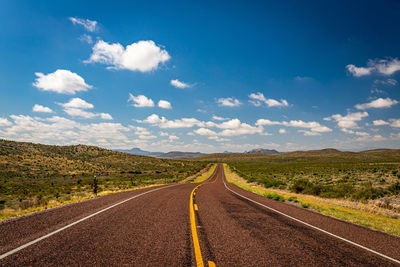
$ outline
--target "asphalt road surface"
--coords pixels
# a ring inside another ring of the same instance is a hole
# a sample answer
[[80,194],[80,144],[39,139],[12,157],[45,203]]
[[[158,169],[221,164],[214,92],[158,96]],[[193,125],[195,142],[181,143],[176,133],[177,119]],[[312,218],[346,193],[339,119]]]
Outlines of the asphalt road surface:
[[13,219],[0,224],[0,266],[197,266],[377,266],[400,266],[400,238],[396,237],[330,218],[311,211],[268,199],[246,191],[226,182],[222,165],[218,165],[214,174],[203,184],[183,184],[149,188],[110,195]]

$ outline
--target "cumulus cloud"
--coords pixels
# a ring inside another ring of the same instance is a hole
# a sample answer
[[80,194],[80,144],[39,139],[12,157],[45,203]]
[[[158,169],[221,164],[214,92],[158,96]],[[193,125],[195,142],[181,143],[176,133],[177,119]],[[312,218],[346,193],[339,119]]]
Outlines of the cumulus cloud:
[[208,138],[209,140],[213,140],[217,142],[229,142],[230,140],[231,139],[224,138],[217,136],[209,136]]
[[400,61],[396,58],[390,58],[388,59],[381,59],[369,60],[367,64],[367,67],[356,67],[355,65],[351,64],[347,65],[346,67],[350,74],[351,74],[356,77],[359,77],[369,75],[373,73],[376,73],[388,76],[400,70]]
[[262,105],[262,103],[264,103],[269,107],[282,107],[287,106],[289,105],[287,101],[285,99],[281,99],[280,101],[273,99],[268,99],[263,95],[264,94],[259,92],[257,93],[253,93],[249,95],[249,98],[252,100],[249,100],[250,103],[257,107]]
[[132,106],[133,105],[135,107],[154,107],[154,103],[152,99],[145,97],[147,96],[141,95],[135,96],[130,93],[129,92],[129,97],[128,102],[133,102]]
[[12,124],[7,118],[1,118],[0,116],[0,126],[8,126]]
[[160,100],[158,103],[158,107],[165,109],[172,109],[171,103],[165,100]]
[[339,114],[335,114],[329,117],[324,118],[324,120],[328,121],[333,120],[337,122],[338,127],[343,128],[359,128],[356,122],[361,120],[369,115],[367,112],[356,112],[354,113],[349,113],[345,116],[343,116]]
[[206,128],[200,128],[194,131],[194,133],[201,135],[212,136],[216,136],[217,134],[216,132]]
[[99,40],[93,47],[91,56],[85,63],[99,63],[107,65],[109,69],[125,69],[133,71],[147,72],[149,71],[156,70],[160,64],[164,63],[170,59],[170,56],[166,50],[156,45],[152,40],[144,41],[139,41],[127,46],[124,48],[121,44],[117,43],[110,44],[101,40]]
[[96,31],[97,25],[97,21],[93,21],[88,19],[83,19],[76,17],[69,17],[69,20],[75,25],[80,25],[84,27],[87,31],[92,32]]
[[396,100],[395,100],[388,98],[382,99],[384,98],[379,98],[377,99],[367,103],[354,105],[356,108],[362,110],[372,108],[387,108],[392,107],[390,106],[400,103]]
[[212,119],[215,120],[222,121],[230,119],[228,118],[221,117],[214,115],[213,114]]
[[131,147],[138,142],[128,136],[130,129],[119,123],[80,123],[73,120],[57,116],[53,116],[49,118],[43,118],[20,115],[11,115],[10,117],[14,122],[0,132],[0,138],[29,142],[36,142],[48,144],[66,145],[79,144],[97,145],[109,148],[122,148]]
[[177,88],[183,89],[186,88],[191,87],[191,85],[178,80],[179,79],[174,79],[176,80],[172,80],[171,79],[170,84],[173,86]]
[[35,104],[32,109],[33,112],[49,113],[53,113],[53,110],[48,107],[43,106],[38,104]]
[[194,131],[194,133],[201,135],[214,136],[234,136],[250,134],[257,134],[255,133],[262,134],[263,132],[263,128],[259,126],[257,127],[249,125],[250,124],[243,123],[238,119],[231,119],[231,120],[218,124],[210,122],[207,122],[203,124],[209,127],[215,127],[223,130],[219,132],[218,133],[214,131],[207,128],[200,128]]
[[85,109],[91,109],[95,106],[93,104],[89,103],[84,100],[80,98],[71,98],[69,102],[65,103],[59,103],[62,107],[67,108]]
[[365,75],[370,75],[373,69],[369,67],[356,67],[356,66],[352,64],[348,64],[346,67],[349,73],[356,77],[367,76]]
[[373,123],[374,126],[379,126],[388,125],[389,123],[383,120],[374,120]]
[[175,135],[171,135],[168,137],[169,141],[172,141],[179,140],[179,137]]
[[237,107],[241,105],[241,102],[239,100],[232,97],[227,97],[229,98],[219,98],[217,101],[217,103],[221,106],[233,107]]
[[310,129],[310,131],[314,133],[319,133],[329,132],[333,131],[329,128],[320,124],[320,123],[313,121],[309,122],[305,122],[301,120],[281,121],[273,121],[266,119],[261,119],[257,120],[256,125],[260,126],[269,125],[280,125],[288,127],[305,128]]
[[298,130],[298,132],[303,133],[304,136],[317,136],[322,135],[318,132],[315,132],[307,130]]
[[46,75],[40,72],[34,73],[37,77],[34,83],[33,82],[33,86],[44,91],[49,91],[64,94],[74,94],[80,91],[86,91],[93,86],[86,84],[85,80],[79,75],[68,70],[59,69],[54,72]]
[[169,120],[164,117],[160,117],[156,114],[153,114],[149,116],[144,120],[139,120],[136,122],[143,123],[148,123],[161,128],[190,128],[194,126],[198,126],[201,127],[205,125],[205,123],[198,120],[194,118],[185,118],[173,120]]
[[389,122],[390,120],[390,125],[391,127],[400,128],[400,119],[390,119]]
[[105,120],[111,120],[113,119],[111,115],[107,113],[96,113],[85,110],[88,109],[93,109],[94,105],[80,98],[71,98],[69,102],[65,103],[58,103],[59,105],[63,107],[64,112],[73,117],[79,117],[88,119],[90,118],[94,118],[98,117]]
[[281,134],[285,134],[286,132],[286,130],[282,128],[280,129],[279,130],[280,135]]

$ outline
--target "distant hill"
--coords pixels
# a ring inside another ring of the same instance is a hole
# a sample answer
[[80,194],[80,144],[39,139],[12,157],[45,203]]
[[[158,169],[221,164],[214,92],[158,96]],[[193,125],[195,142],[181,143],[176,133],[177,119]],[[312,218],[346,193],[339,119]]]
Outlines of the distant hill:
[[117,150],[115,151],[136,155],[149,156],[159,158],[173,159],[186,158],[191,158],[189,159],[200,157],[206,155],[206,154],[198,152],[189,152],[173,151],[165,153],[161,152],[151,152],[143,150],[139,148],[133,148],[129,150]]
[[186,158],[192,158],[190,159],[196,158],[207,155],[207,154],[202,153],[198,152],[184,152],[176,151],[172,151],[170,152],[155,156],[158,158],[167,158],[171,159]]
[[163,154],[163,152],[151,152],[143,150],[139,148],[133,148],[129,150],[117,150],[115,151],[126,153],[135,155],[152,156],[157,156]]
[[277,151],[273,149],[273,150],[259,148],[257,149],[253,149],[249,151],[248,151],[244,153],[251,154],[255,154],[270,155],[279,154],[281,153]]
[[[47,145],[10,141],[0,139],[0,184],[2,178],[9,179],[16,177],[22,177],[25,179],[40,179],[35,181],[39,182],[41,178],[78,177],[92,176],[96,174],[104,176],[129,176],[129,174],[140,173],[143,175],[156,176],[175,174],[182,174],[182,179],[186,172],[191,174],[202,168],[204,164],[193,162],[187,163],[182,167],[183,162],[175,160],[167,161],[151,157],[141,156],[118,152],[94,146],[80,145],[65,146]],[[0,193],[2,188],[0,185]]]
[[376,149],[358,152],[346,152],[331,148],[325,148],[327,149],[303,151],[283,152],[278,152],[274,154],[262,154],[262,149],[258,149],[242,153],[220,153],[208,154],[197,159],[199,160],[214,161],[220,161],[224,162],[235,161],[257,160],[260,159],[281,160],[295,159],[300,160],[309,160],[322,158],[328,161],[335,160],[341,161],[350,159],[357,160],[379,160],[398,161],[400,154],[400,149]]

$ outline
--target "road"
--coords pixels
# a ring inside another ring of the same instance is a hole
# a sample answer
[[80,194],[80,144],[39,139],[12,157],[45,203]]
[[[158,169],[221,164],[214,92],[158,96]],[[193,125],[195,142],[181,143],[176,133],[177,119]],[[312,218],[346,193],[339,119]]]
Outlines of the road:
[[400,266],[400,238],[396,237],[330,218],[311,211],[268,199],[243,190],[225,181],[222,164],[218,166],[214,174],[203,184],[182,184],[150,188],[115,194],[41,212],[0,223],[0,266],[182,266],[273,266]]

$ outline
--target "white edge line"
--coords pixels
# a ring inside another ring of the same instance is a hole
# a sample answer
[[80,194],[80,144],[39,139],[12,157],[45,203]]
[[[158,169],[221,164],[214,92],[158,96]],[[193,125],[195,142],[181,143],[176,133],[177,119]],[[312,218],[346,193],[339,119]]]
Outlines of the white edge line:
[[307,226],[317,230],[334,237],[346,242],[375,254],[394,262],[400,265],[400,261],[383,254],[371,249],[354,242],[334,234],[305,222],[286,214],[275,209],[260,203],[244,196],[232,190],[228,187],[227,186],[225,182],[225,179],[223,179],[223,183],[224,183],[226,189],[227,189],[233,193],[245,199],[257,204],[261,206],[293,220],[303,224]]
[[124,203],[128,201],[146,194],[149,193],[163,189],[170,187],[176,186],[179,184],[174,184],[176,185],[171,185],[164,187],[157,188],[149,191],[144,192],[129,198],[117,203],[110,206],[78,220],[67,225],[54,231],[47,234],[29,242],[16,248],[1,255],[0,256],[0,260],[5,258],[23,249],[32,245],[53,235],[73,226],[79,223],[97,215],[112,208]]

